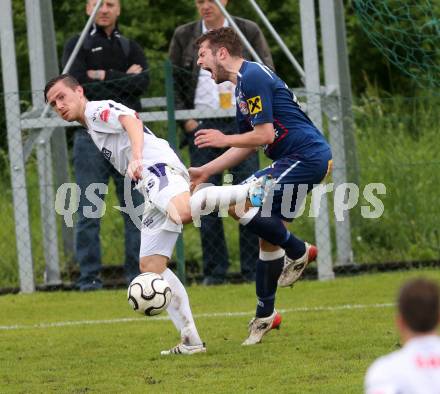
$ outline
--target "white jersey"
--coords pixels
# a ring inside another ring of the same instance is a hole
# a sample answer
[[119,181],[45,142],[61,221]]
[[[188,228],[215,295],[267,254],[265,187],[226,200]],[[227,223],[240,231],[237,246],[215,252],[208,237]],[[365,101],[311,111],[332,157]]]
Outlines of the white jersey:
[[[128,134],[123,128],[119,120],[119,116],[124,115],[128,115],[138,118],[136,111],[112,100],[104,100],[100,101],[89,101],[86,105],[85,115],[88,131],[97,147],[116,169],[120,174],[125,175],[131,158],[131,146]],[[186,168],[166,140],[157,137],[144,125],[144,137],[143,160],[145,169],[158,163],[164,163],[174,168],[179,169],[186,173]]]
[[365,393],[370,394],[440,394],[440,338],[435,335],[428,335],[414,338],[405,344],[403,348],[390,354],[377,359],[370,367],[366,375],[365,382]]

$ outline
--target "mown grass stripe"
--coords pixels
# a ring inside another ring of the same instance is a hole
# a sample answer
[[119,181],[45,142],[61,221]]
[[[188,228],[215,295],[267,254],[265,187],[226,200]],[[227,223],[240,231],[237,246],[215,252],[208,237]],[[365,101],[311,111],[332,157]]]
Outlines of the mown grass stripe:
[[[9,330],[32,329],[41,329],[59,327],[63,327],[87,325],[114,324],[131,322],[144,321],[152,322],[159,321],[170,320],[168,316],[157,316],[155,317],[150,317],[146,319],[142,317],[112,319],[90,320],[66,321],[46,323],[8,325],[0,326],[0,330],[6,331]],[[349,304],[332,306],[303,307],[284,309],[278,309],[279,312],[284,314],[288,313],[303,312],[320,312],[331,311],[352,310],[374,308],[372,309],[394,307],[395,303],[382,303],[380,304]],[[244,312],[218,312],[194,314],[194,318],[214,318],[221,317],[225,318],[247,316],[252,316],[255,311],[248,311]]]

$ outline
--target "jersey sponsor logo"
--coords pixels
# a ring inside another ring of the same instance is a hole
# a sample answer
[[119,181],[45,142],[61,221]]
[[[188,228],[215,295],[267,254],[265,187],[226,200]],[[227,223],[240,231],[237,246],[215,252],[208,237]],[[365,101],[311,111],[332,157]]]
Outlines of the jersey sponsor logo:
[[258,113],[262,111],[263,107],[262,103],[261,98],[260,96],[257,96],[247,99],[247,102],[249,107],[249,111],[251,115],[257,114]]
[[422,368],[440,368],[440,356],[436,355],[426,356],[418,355],[416,358],[416,363],[417,367]]
[[146,188],[147,192],[148,192],[153,188],[155,184],[155,180],[154,179],[150,179],[147,183]]
[[104,147],[102,149],[102,153],[107,160],[111,160],[110,159],[112,155],[112,152]]
[[110,109],[106,109],[101,112],[100,113],[100,118],[102,121],[107,123],[110,115]]
[[94,112],[92,116],[92,121],[95,122],[96,122],[96,119],[102,108],[102,104],[101,106],[98,106]]
[[143,219],[142,224],[143,228],[147,228],[151,226],[153,224],[154,220],[152,217],[147,217]]
[[94,47],[96,48],[92,48],[91,51],[94,52],[100,51],[104,48],[100,47]]

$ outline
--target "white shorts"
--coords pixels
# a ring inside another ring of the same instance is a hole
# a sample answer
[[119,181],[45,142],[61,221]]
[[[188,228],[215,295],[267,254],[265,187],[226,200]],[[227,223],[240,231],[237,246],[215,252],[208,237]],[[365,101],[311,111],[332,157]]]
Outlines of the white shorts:
[[176,243],[180,233],[166,230],[162,230],[156,233],[149,233],[145,234],[142,230],[141,235],[140,258],[155,255],[159,255],[171,258]]
[[169,217],[167,210],[169,204],[172,198],[184,192],[190,192],[188,171],[181,169],[174,169],[164,164],[156,164],[144,172],[144,176],[142,181],[138,188],[144,195],[145,201],[145,209],[142,219],[141,238],[140,257],[149,256],[157,254],[171,258],[175,244],[183,226],[172,221]]

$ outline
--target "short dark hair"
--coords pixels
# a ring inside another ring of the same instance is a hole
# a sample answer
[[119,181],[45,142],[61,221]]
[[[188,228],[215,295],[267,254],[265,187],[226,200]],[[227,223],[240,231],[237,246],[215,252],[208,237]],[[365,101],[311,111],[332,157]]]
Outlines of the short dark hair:
[[405,322],[411,330],[417,333],[425,333],[434,330],[439,321],[439,287],[435,282],[424,278],[409,280],[401,289],[398,298],[398,309],[400,314]]
[[196,42],[197,47],[200,47],[201,44],[206,41],[209,41],[209,45],[214,54],[217,50],[222,47],[226,48],[231,56],[240,57],[242,56],[243,47],[239,37],[235,30],[229,27],[223,27],[221,28],[212,30],[207,32],[200,36]]
[[44,91],[44,96],[46,104],[47,102],[47,94],[48,92],[54,85],[60,81],[63,81],[63,83],[73,89],[74,89],[79,86],[81,86],[77,79],[71,75],[69,74],[62,74],[56,77],[55,77],[48,81],[46,85]]

